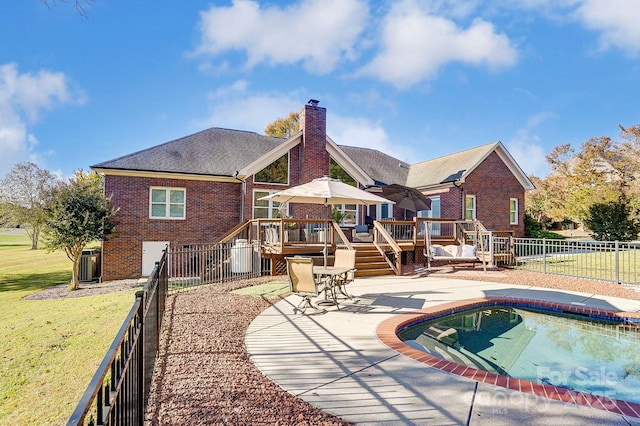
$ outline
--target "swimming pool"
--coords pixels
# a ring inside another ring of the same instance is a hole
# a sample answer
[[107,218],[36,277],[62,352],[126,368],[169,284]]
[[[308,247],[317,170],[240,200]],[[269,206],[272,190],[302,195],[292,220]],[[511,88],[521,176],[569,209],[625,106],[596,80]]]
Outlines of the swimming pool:
[[408,356],[433,367],[472,379],[544,397],[606,410],[640,418],[640,339],[638,329],[640,317],[637,313],[612,312],[579,306],[510,298],[483,298],[444,305],[389,319],[378,326],[378,336],[389,346]]

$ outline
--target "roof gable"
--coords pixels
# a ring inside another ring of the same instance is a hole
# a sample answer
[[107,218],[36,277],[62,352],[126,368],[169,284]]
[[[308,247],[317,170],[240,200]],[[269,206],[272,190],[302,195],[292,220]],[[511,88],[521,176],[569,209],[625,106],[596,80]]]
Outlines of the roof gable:
[[501,142],[494,142],[473,148],[430,160],[414,164],[410,168],[406,182],[407,186],[424,189],[454,182],[458,180],[463,182],[468,175],[493,152],[497,154],[526,190],[533,189],[533,184],[504,147]]

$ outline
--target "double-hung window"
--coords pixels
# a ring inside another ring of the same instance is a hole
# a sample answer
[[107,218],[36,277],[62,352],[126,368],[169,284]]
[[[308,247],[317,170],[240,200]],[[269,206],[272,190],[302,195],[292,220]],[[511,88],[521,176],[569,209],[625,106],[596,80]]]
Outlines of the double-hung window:
[[474,195],[466,195],[465,198],[465,219],[469,220],[474,219],[476,219],[476,196]]
[[165,219],[178,220],[185,219],[186,193],[186,188],[151,187],[150,190],[150,199],[149,216],[153,219]]
[[511,198],[510,201],[510,224],[513,225],[517,225],[518,223],[518,199],[516,198]]
[[[277,218],[281,217],[282,203],[268,199],[264,200],[259,199],[279,191],[259,190],[254,190],[253,195],[253,208],[252,219],[258,219]],[[288,204],[287,207],[287,211],[283,214],[288,216]]]

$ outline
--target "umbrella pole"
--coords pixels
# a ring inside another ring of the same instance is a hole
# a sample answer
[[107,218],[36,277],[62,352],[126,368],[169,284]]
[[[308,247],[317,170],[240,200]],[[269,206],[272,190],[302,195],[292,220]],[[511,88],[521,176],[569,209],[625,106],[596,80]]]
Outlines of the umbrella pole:
[[330,216],[331,208],[330,210],[330,205],[327,204],[327,217],[325,220],[326,226],[325,224],[324,235],[324,246],[323,253],[324,265],[325,269],[327,267],[328,249],[328,245],[327,241],[329,237],[329,224],[328,217]]

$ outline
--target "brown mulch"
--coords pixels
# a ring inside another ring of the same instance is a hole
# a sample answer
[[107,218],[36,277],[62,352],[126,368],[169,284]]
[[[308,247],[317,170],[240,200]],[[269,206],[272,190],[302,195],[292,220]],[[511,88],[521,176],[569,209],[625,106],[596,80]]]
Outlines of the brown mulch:
[[307,403],[284,390],[261,373],[249,359],[244,344],[245,330],[256,316],[276,301],[257,297],[229,293],[232,289],[272,280],[276,277],[264,277],[246,282],[207,287],[197,291],[183,293],[169,298],[170,307],[164,320],[162,342],[151,391],[146,425],[346,425],[350,424]]

